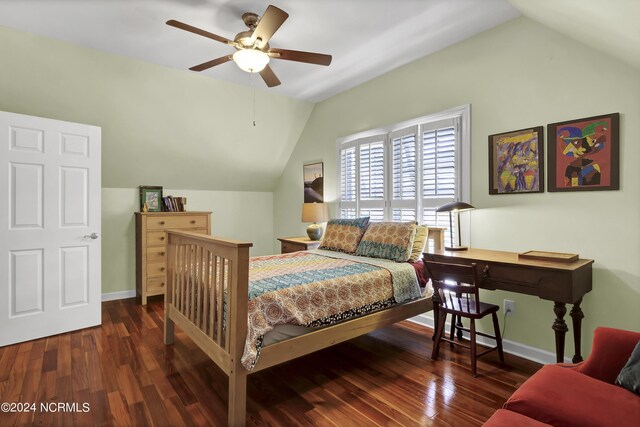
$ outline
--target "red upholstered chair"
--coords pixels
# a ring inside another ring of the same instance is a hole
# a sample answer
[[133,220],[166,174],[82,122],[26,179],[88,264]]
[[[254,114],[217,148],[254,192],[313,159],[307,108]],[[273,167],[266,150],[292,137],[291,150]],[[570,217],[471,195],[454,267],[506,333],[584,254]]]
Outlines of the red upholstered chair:
[[498,409],[483,425],[483,427],[544,427],[549,425],[515,412],[502,409]]
[[[595,330],[592,351],[586,361],[577,365],[556,364],[543,366],[538,372],[524,382],[504,404],[503,409],[535,419],[540,422],[556,426],[603,427],[640,426],[640,396],[613,383],[640,339],[640,333],[609,328],[600,327]],[[492,420],[491,426],[501,425]],[[497,421],[505,415],[496,415]]]
[[[476,264],[466,265],[451,264],[425,260],[425,264],[433,285],[435,293],[439,300],[438,310],[437,329],[432,354],[432,359],[437,359],[441,341],[446,341],[452,344],[458,345],[471,349],[471,368],[473,376],[477,377],[477,359],[482,356],[494,350],[498,350],[500,361],[504,362],[504,357],[497,315],[499,306],[480,302]],[[494,327],[494,336],[476,331],[475,321],[491,314]],[[484,336],[495,340],[497,345],[492,348],[478,354],[476,348],[476,335]],[[470,345],[466,345],[454,339],[455,328],[470,332]],[[446,338],[444,331],[447,314],[452,314],[451,325],[452,323],[450,338]],[[470,323],[470,329],[455,325],[456,319],[461,317],[468,318]]]
[[592,344],[592,350],[589,356],[583,363],[579,364],[575,367],[576,371],[591,377],[605,382],[610,384],[614,383],[618,375],[628,360],[635,347],[640,340],[640,333],[636,332],[604,327],[597,327],[594,332],[594,336]]

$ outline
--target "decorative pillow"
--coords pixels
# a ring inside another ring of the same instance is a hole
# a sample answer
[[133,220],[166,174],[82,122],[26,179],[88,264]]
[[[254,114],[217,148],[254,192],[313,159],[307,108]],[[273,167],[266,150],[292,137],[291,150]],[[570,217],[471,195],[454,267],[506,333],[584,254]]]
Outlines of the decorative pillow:
[[369,222],[369,217],[363,217],[354,219],[332,219],[328,221],[324,237],[319,249],[338,251],[348,253],[354,253],[356,250]]
[[428,228],[425,224],[421,226],[417,226],[412,248],[411,255],[408,261],[411,262],[415,262],[421,259],[423,251],[427,241],[428,235]]
[[615,384],[622,386],[630,391],[640,395],[640,342],[637,343],[628,361],[619,374],[615,382]]
[[371,223],[367,229],[358,246],[355,255],[388,259],[400,262],[407,261],[411,255],[412,248],[417,226],[415,222],[400,223],[388,222],[382,222],[378,223]]

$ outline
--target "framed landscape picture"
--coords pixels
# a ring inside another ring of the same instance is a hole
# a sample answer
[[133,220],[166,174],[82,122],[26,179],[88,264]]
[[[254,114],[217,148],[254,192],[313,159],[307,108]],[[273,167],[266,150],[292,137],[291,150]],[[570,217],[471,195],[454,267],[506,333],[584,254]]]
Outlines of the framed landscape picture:
[[163,188],[160,186],[139,186],[140,200],[140,212],[162,212],[162,194]]
[[547,125],[549,158],[548,187],[549,192],[576,191],[619,190],[619,113],[604,115],[572,120]]
[[489,194],[511,194],[544,192],[544,143],[543,126],[529,128],[489,136]]
[[304,194],[304,203],[323,203],[323,162],[317,162],[319,163],[308,164],[303,166]]

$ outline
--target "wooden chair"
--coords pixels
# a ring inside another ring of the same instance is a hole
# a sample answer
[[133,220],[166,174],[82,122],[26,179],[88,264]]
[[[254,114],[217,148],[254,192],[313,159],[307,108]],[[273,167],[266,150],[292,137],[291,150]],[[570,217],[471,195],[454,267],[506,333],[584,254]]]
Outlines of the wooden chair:
[[[500,306],[480,302],[476,264],[466,265],[451,264],[425,260],[425,265],[434,288],[435,299],[438,303],[437,308],[436,334],[431,358],[435,360],[438,356],[441,341],[446,341],[453,345],[459,345],[470,349],[471,355],[471,368],[473,376],[477,377],[477,359],[482,356],[494,350],[498,350],[500,362],[504,362],[504,356],[497,315]],[[476,331],[475,321],[484,317],[491,313],[494,327],[494,336]],[[477,354],[476,347],[476,334],[496,340],[497,346]],[[454,334],[457,329],[470,332],[470,346],[455,340]],[[452,314],[450,338],[446,338],[444,331],[447,314]],[[462,317],[469,318],[470,328],[468,329],[456,324],[456,320]]]

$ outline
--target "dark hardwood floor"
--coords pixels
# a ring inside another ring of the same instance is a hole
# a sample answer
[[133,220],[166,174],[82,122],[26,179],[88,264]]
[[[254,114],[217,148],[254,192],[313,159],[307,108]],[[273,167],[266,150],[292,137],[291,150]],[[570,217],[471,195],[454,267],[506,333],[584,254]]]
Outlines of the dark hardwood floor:
[[[0,426],[22,425],[135,426],[226,425],[226,376],[178,329],[174,346],[165,346],[162,341],[163,307],[161,300],[153,300],[145,308],[132,299],[103,303],[103,326],[0,348],[0,402],[36,404],[36,411],[0,413]],[[539,369],[540,365],[508,355],[504,366],[499,364],[495,352],[478,361],[479,378],[471,377],[468,353],[461,349],[451,350],[443,344],[439,361],[431,361],[429,357],[432,346],[431,329],[406,321],[276,367],[248,376],[248,425],[321,426],[474,426],[482,424],[526,378]],[[68,403],[67,407],[57,407],[56,403]],[[50,412],[40,410],[43,403]]]

